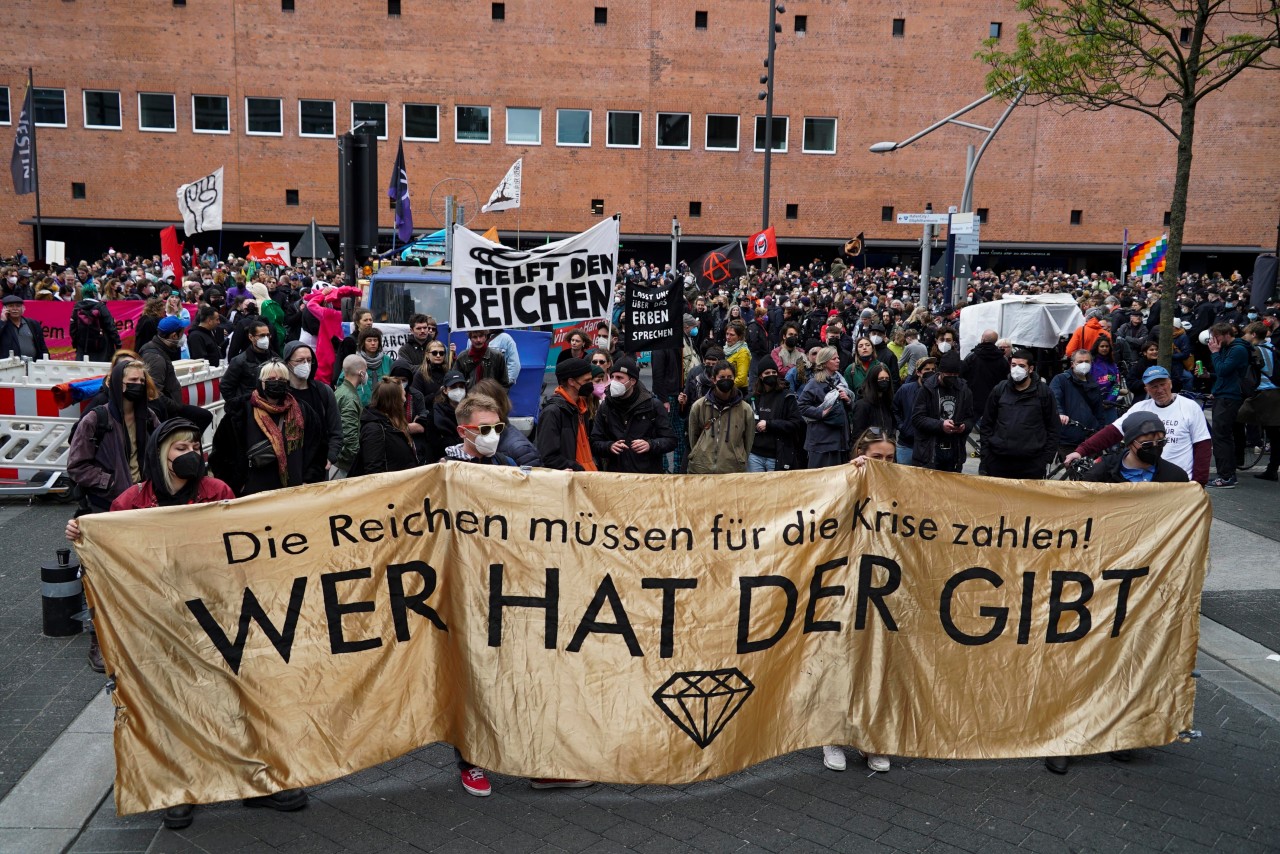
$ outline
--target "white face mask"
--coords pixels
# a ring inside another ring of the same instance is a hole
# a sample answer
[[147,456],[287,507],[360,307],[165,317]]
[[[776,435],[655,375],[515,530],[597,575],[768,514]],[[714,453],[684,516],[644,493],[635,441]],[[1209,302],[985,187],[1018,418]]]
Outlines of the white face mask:
[[270,345],[270,336],[260,336],[255,341],[255,347],[260,350],[266,351]]
[[447,390],[446,394],[449,399],[456,403],[460,402],[466,397],[466,390],[462,387]]
[[937,347],[940,353],[945,353],[949,352],[952,348],[951,342],[945,341],[937,343]]
[[311,374],[312,366],[310,362],[304,362],[294,365],[292,368],[293,374],[298,378],[302,380],[307,380]]
[[489,435],[477,435],[471,440],[477,451],[477,452],[486,457],[492,456],[497,452],[500,440],[500,435],[494,432],[490,432]]
[[870,340],[871,340],[874,346],[880,346],[884,341],[883,337],[877,335],[873,335]]
[[598,337],[595,342],[597,347],[603,349],[608,349],[609,343],[609,339],[606,337]]
[[1073,369],[1075,373],[1081,376],[1088,376],[1091,372],[1091,362],[1079,362],[1074,365]]
[[1010,377],[1015,383],[1019,383],[1026,379],[1028,375],[1028,371],[1027,368],[1020,366],[1013,366],[1010,371]]
[[609,394],[614,397],[621,397],[625,395],[627,391],[627,385],[621,381],[615,380],[611,380],[609,383]]

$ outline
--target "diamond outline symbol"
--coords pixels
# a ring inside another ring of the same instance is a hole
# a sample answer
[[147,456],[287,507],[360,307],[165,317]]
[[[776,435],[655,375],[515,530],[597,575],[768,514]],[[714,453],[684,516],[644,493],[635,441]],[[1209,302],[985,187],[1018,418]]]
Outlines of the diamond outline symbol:
[[674,673],[652,696],[659,708],[701,749],[708,747],[756,689],[751,680],[736,667],[711,671],[690,671]]

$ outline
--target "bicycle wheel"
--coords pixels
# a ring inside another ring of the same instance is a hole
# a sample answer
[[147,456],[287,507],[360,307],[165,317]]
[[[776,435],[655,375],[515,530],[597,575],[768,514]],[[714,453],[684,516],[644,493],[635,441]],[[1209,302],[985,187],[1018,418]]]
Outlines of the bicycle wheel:
[[1243,461],[1237,468],[1241,470],[1248,470],[1257,464],[1264,454],[1264,448],[1259,444],[1246,444],[1243,453]]

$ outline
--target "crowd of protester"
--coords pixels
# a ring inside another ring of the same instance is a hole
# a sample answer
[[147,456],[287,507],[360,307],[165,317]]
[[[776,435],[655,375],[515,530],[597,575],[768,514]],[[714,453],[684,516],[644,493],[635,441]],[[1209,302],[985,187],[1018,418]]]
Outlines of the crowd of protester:
[[[1052,462],[1101,457],[1086,478],[1105,481],[1193,480],[1212,488],[1233,488],[1244,447],[1280,439],[1280,395],[1275,376],[1274,341],[1280,333],[1280,300],[1252,304],[1249,282],[1239,274],[1183,275],[1177,283],[1171,366],[1158,364],[1162,282],[1037,270],[975,271],[965,304],[951,305],[937,280],[919,305],[919,275],[906,268],[851,269],[843,260],[767,268],[707,287],[682,264],[675,271],[634,261],[619,268],[619,301],[630,282],[667,282],[684,290],[681,346],[647,354],[652,367],[645,381],[644,353],[626,351],[622,312],[571,334],[558,356],[531,436],[512,428],[509,392],[522,368],[514,341],[502,330],[472,330],[462,351],[440,339],[435,318],[411,316],[409,336],[393,359],[369,309],[348,310],[351,334],[319,344],[320,324],[308,305],[355,293],[333,267],[262,268],[210,250],[185,259],[181,282],[163,275],[158,260],[111,252],[95,261],[36,273],[19,257],[0,269],[5,318],[0,330],[0,356],[43,356],[40,326],[22,317],[26,300],[74,302],[70,333],[77,357],[113,363],[99,400],[87,409],[72,441],[68,470],[82,495],[79,513],[201,502],[451,460],[584,471],[717,474],[831,467],[870,457],[957,473],[975,455],[981,473],[996,477],[1043,478]],[[1086,320],[1055,348],[1028,349],[984,329],[970,353],[960,353],[961,308],[1012,294],[1070,294]],[[207,450],[200,442],[209,421],[206,411],[184,405],[172,362],[185,356],[227,366],[220,383],[226,412]],[[133,350],[123,350],[111,308],[120,300],[144,301]],[[485,773],[457,757],[464,787],[474,795],[489,794]],[[306,803],[296,790],[259,805],[291,810]],[[837,771],[846,767],[842,750],[829,746],[823,761]],[[322,377],[320,349],[333,352],[332,367]],[[867,756],[873,770],[888,770],[888,757]],[[585,785],[582,781],[541,780],[539,787]],[[1278,479],[1274,453],[1260,478]],[[189,811],[172,816],[172,827],[191,820]],[[1065,773],[1065,759],[1052,758],[1049,769]],[[89,658],[99,670],[104,666],[94,644]],[[1212,435],[1202,409],[1212,409]]]

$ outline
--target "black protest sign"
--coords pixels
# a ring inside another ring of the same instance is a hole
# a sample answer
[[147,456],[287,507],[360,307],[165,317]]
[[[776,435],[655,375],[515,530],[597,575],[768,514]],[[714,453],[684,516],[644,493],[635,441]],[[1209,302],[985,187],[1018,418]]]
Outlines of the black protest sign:
[[628,350],[654,350],[678,348],[682,346],[683,295],[677,283],[652,287],[628,283],[625,296],[626,306],[623,315],[623,347]]

